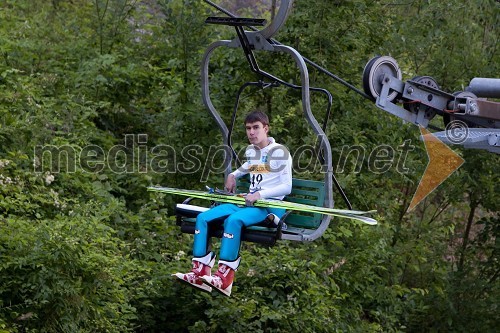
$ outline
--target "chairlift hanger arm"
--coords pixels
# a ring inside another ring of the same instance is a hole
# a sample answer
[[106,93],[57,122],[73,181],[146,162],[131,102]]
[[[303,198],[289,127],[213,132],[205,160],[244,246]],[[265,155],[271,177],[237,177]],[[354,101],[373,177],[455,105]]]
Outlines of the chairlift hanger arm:
[[[365,92],[339,77],[311,60],[307,58],[302,56],[305,62],[313,67],[317,70],[329,76],[341,84],[352,90],[368,100],[372,100],[372,97],[365,93]],[[232,18],[238,18],[238,16],[218,5],[209,0],[204,0],[206,3]],[[271,44],[276,45],[283,46],[283,44],[272,38],[267,39]],[[247,28],[253,31],[260,31],[253,26],[247,25]]]
[[[272,81],[275,81],[294,89],[301,89],[301,86],[291,84],[283,80],[260,69],[252,50],[253,46],[249,41],[247,36],[243,28],[248,22],[251,23],[255,21],[260,25],[265,25],[265,20],[261,19],[254,19],[240,18],[233,15],[229,19],[214,17],[210,17],[206,19],[205,23],[220,24],[234,26],[243,51],[252,71],[257,74]],[[310,87],[310,91],[316,91],[321,92],[327,95],[328,101],[327,114],[326,114],[322,129],[325,131],[330,114],[332,102],[333,99],[331,94],[328,90],[321,88]]]
[[[281,84],[290,88],[302,90],[302,86],[292,84],[285,81],[275,76],[260,69],[257,62],[252,50],[252,46],[249,41],[242,27],[243,26],[234,26],[237,33],[240,44],[244,52],[246,58],[250,66],[251,71],[252,71],[263,78],[266,78],[272,81],[274,86],[277,83]],[[315,91],[323,93],[327,96],[328,101],[327,112],[324,120],[322,128],[324,132],[326,129],[327,123],[330,117],[333,97],[329,91],[323,88],[309,87],[310,91]]]
[[[299,90],[302,89],[302,86],[289,83],[275,76],[260,69],[257,62],[252,50],[252,47],[249,42],[247,37],[241,27],[236,27],[236,28],[240,42],[245,54],[246,58],[250,65],[250,69],[255,73],[262,77],[278,83],[291,88]],[[331,111],[332,102],[333,98],[331,94],[327,89],[314,87],[309,87],[309,90],[314,91],[320,92],[325,94],[328,100],[327,112],[324,120],[322,128],[324,132],[326,129],[327,123],[330,117]]]
[[235,29],[236,31],[246,58],[248,62],[250,65],[250,69],[254,72],[263,76],[265,72],[262,72],[259,68],[257,61],[252,51],[252,46],[249,41],[242,27],[240,26],[236,26]]

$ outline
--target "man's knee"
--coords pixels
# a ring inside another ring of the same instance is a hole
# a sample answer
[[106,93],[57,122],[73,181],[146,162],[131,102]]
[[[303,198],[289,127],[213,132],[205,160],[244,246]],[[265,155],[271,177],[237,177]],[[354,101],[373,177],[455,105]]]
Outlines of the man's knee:
[[208,211],[204,211],[206,212],[202,212],[198,214],[196,220],[198,221],[196,222],[201,221],[205,221],[206,223],[207,219]]
[[223,238],[230,239],[230,240],[235,239],[239,239],[239,235],[241,232],[243,224],[241,220],[241,219],[236,218],[232,217],[228,217],[224,223],[224,227]]
[[232,216],[229,216],[226,220],[224,224],[224,230],[231,231],[240,231],[243,226],[243,222],[240,218]]
[[201,214],[197,216],[195,227],[196,229],[196,234],[198,234],[207,230],[208,226],[207,224],[207,220],[202,216],[200,216]]

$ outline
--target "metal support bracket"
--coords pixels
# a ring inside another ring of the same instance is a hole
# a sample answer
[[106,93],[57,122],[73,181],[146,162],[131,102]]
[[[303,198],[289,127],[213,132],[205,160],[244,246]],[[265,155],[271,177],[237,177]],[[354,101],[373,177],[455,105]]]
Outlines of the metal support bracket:
[[[244,33],[250,45],[252,45],[252,49],[257,50],[274,51],[274,47],[260,32],[244,31]],[[242,47],[241,43],[239,38],[236,38],[227,46],[235,48]]]
[[467,149],[477,149],[486,150],[490,152],[500,154],[500,129],[482,128],[462,128],[460,129],[455,129],[448,131],[437,132],[432,134],[443,142],[450,145],[461,145]]
[[376,102],[376,106],[406,121],[419,126],[428,127],[429,120],[426,116],[426,111],[420,111],[417,113],[413,113],[406,110],[391,102],[388,97],[391,91],[396,91],[400,93],[403,93],[405,86],[404,82],[401,81],[394,77],[384,76],[381,78],[382,82],[382,88],[379,96],[377,97]]

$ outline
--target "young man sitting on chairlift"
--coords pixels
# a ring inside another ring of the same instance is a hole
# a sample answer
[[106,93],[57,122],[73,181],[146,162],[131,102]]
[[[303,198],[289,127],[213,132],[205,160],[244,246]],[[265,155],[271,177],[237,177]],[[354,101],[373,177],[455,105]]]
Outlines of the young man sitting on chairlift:
[[[253,207],[253,203],[259,199],[274,199],[281,200],[292,191],[292,159],[286,147],[276,143],[272,137],[268,137],[269,127],[268,115],[257,110],[247,115],[245,119],[246,134],[250,144],[245,151],[246,161],[243,165],[228,176],[225,183],[225,189],[234,194],[236,187],[236,179],[248,174],[250,182],[249,190],[245,197],[246,207],[228,203],[218,205],[198,215],[196,222],[193,251],[193,269],[187,273],[176,273],[172,275],[195,287],[210,292],[214,288],[225,295],[230,296],[234,278],[234,274],[240,263],[239,253],[242,229],[262,222],[267,218],[272,220],[276,223],[285,214],[285,209]],[[216,255],[209,250],[208,237],[208,223],[224,219],[224,230],[221,245],[217,272],[211,274],[211,269],[215,262]]]

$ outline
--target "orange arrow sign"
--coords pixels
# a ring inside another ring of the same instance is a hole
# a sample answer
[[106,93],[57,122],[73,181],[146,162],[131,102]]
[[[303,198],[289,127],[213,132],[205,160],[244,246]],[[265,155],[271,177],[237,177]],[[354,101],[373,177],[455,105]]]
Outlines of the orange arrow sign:
[[464,159],[457,154],[430,132],[423,127],[419,126],[425,145],[429,161],[423,176],[409,206],[408,211],[413,210],[418,204],[441,184],[445,180],[464,163]]

